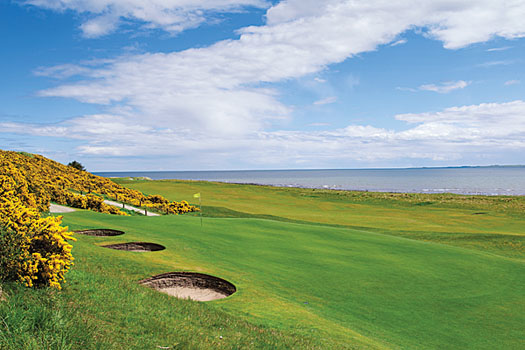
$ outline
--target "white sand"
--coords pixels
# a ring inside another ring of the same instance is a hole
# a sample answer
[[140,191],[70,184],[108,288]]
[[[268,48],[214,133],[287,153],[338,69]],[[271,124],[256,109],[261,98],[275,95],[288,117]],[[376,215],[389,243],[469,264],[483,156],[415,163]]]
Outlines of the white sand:
[[54,204],[50,204],[49,212],[52,213],[66,213],[75,211],[75,209],[65,206]]
[[186,287],[170,287],[158,289],[159,291],[178,298],[183,299],[189,299],[197,301],[208,301],[225,298],[227,295],[217,292],[211,289],[205,289]]

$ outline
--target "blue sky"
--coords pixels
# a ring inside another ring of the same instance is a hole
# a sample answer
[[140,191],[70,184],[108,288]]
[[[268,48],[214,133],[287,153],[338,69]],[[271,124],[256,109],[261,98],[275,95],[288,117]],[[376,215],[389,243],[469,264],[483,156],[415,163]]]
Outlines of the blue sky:
[[291,0],[283,1],[245,0],[154,0],[146,2],[133,0],[10,0],[0,2],[0,77],[0,148],[38,153],[65,163],[77,159],[91,171],[340,168],[362,168],[509,164],[525,164],[525,65],[525,1],[460,0],[404,1]]

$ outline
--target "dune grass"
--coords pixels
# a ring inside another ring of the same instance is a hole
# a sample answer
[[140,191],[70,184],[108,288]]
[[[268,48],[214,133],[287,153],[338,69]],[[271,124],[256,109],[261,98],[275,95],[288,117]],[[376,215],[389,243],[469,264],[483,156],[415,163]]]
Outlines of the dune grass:
[[[64,214],[64,222],[73,229],[110,228],[126,231],[126,235],[111,237],[78,236],[74,248],[76,263],[62,292],[53,294],[56,301],[46,308],[59,310],[70,326],[69,336],[77,340],[70,348],[153,349],[160,345],[176,349],[468,349],[520,349],[525,341],[522,330],[525,319],[523,239],[525,217],[518,210],[479,203],[432,202],[427,198],[415,200],[383,198],[369,194],[367,198],[339,195],[308,190],[176,181],[131,181],[125,184],[150,193],[159,193],[172,200],[191,199],[193,193],[201,192],[203,201],[203,227],[196,216],[118,217],[85,211]],[[137,281],[155,274],[181,270],[208,273],[228,280],[237,286],[238,292],[226,299],[203,303],[176,299],[139,285]],[[7,302],[0,302],[0,335],[18,326],[2,326],[21,310],[38,310],[40,303],[19,300],[44,298],[47,292],[22,289],[7,285]],[[158,252],[140,253],[112,250],[99,245],[138,240],[162,244],[168,249]],[[77,338],[78,327],[84,327],[90,336]],[[15,338],[29,339],[30,327]],[[0,348],[15,349],[3,337]],[[47,334],[58,334],[49,324]],[[44,345],[33,349],[48,349]]]

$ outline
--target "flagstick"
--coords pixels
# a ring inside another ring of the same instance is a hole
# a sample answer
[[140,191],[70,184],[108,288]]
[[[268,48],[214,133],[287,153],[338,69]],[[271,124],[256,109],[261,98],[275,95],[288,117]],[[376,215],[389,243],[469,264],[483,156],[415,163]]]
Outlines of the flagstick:
[[201,199],[201,195],[199,195],[199,205],[200,213],[200,217],[201,229],[202,227],[202,214]]

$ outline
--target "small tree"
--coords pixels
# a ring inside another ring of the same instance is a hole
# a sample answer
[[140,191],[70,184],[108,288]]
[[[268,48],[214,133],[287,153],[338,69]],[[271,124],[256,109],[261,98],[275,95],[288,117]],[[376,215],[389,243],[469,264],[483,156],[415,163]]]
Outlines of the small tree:
[[86,170],[83,165],[79,162],[75,161],[77,160],[71,162],[67,165],[81,171],[85,171]]

